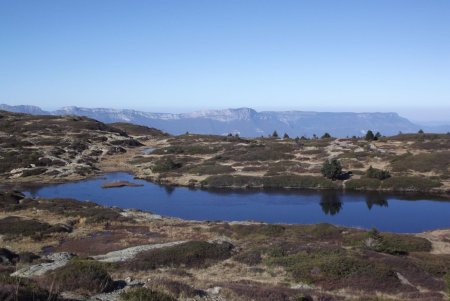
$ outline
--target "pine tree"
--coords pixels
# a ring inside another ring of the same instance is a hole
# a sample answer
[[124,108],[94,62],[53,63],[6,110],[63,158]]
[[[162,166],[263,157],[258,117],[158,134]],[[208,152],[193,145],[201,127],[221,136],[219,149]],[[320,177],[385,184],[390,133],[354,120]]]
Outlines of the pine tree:
[[272,135],[272,137],[277,138],[279,137],[277,131],[275,130]]
[[333,180],[337,179],[342,173],[342,167],[340,163],[337,159],[333,159],[331,160],[326,160],[323,164],[322,168],[321,169],[322,174],[326,177]]
[[371,130],[367,130],[369,131],[367,132],[365,138],[367,141],[371,141],[375,140],[375,137],[372,131]]

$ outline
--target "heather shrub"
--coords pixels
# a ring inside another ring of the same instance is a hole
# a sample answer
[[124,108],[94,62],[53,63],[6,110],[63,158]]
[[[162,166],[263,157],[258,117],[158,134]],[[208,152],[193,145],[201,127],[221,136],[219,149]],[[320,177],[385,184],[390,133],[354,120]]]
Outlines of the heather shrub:
[[141,287],[139,288],[133,288],[127,291],[123,292],[120,296],[120,300],[123,301],[176,301],[176,299],[167,294],[157,291],[146,288]]
[[146,270],[155,269],[161,267],[176,267],[180,266],[197,267],[197,268],[207,266],[215,262],[229,258],[232,254],[233,246],[229,243],[225,242],[221,243],[211,243],[204,241],[192,241],[165,248],[151,250],[139,253],[134,259],[124,264],[132,270]]
[[53,287],[57,291],[75,291],[75,292],[91,294],[107,292],[113,289],[114,284],[112,279],[105,268],[101,263],[89,260],[83,260],[75,259],[70,261],[67,265],[47,274],[43,282],[49,287]]

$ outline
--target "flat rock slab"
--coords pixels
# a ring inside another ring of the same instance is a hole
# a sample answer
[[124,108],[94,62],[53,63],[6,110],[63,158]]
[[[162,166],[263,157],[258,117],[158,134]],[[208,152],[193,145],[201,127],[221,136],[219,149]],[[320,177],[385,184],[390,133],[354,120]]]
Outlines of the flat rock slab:
[[[51,262],[34,265],[18,270],[10,275],[12,276],[28,278],[43,275],[48,272],[65,266],[74,255],[66,252],[59,253],[54,253],[47,256],[46,259],[53,261]],[[94,259],[103,262],[119,262],[131,259],[141,252],[149,250],[169,247],[179,245],[188,241],[176,241],[173,242],[158,244],[141,245],[107,253],[103,255],[93,256]]]
[[48,256],[47,255],[47,259],[54,261],[47,263],[42,263],[34,265],[18,270],[10,275],[12,276],[28,278],[36,276],[41,276],[50,271],[57,269],[66,265],[73,256],[72,254],[65,252],[59,253],[54,253]]
[[103,255],[93,256],[94,259],[103,262],[119,262],[128,260],[136,256],[138,253],[149,250],[169,247],[179,245],[188,241],[176,241],[174,242],[165,243],[159,244],[153,244],[137,246],[128,248],[123,250],[113,251]]

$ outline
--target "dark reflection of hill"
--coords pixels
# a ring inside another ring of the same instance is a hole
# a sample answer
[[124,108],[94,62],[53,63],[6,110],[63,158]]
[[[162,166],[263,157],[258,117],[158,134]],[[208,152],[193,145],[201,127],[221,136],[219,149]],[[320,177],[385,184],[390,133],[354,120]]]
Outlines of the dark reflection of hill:
[[341,211],[342,207],[342,202],[340,198],[338,193],[333,191],[324,191],[321,196],[321,200],[320,204],[324,213],[328,215],[335,215]]
[[366,203],[369,210],[375,205],[382,207],[388,207],[388,202],[386,198],[387,197],[377,193],[368,193],[366,196]]

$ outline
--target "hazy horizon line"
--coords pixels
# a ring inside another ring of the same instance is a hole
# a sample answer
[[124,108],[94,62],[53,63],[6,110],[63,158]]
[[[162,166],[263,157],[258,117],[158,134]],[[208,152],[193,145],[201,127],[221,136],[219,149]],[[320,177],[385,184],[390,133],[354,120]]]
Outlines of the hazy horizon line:
[[[71,105],[51,106],[31,104],[15,104],[4,102],[0,104],[11,106],[34,106],[46,111],[54,111],[69,107],[76,107],[86,109],[102,109],[129,110],[140,111],[149,113],[176,114],[190,113],[198,111],[209,111],[231,109],[241,109],[245,108],[254,110],[258,112],[265,112],[269,111],[278,112],[298,111],[305,112],[336,113],[395,113],[402,117],[409,119],[411,122],[420,123],[427,125],[448,125],[450,122],[450,107],[410,107],[408,108],[395,106],[383,108],[368,106],[326,106],[259,106],[232,106],[228,107],[224,106],[205,106],[201,107],[195,106],[178,107],[170,106],[121,106],[113,105],[109,107],[105,106],[97,106]],[[428,114],[432,114],[434,118],[426,118]]]

